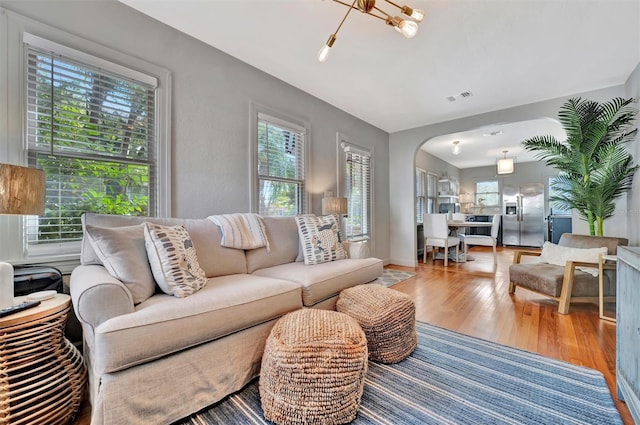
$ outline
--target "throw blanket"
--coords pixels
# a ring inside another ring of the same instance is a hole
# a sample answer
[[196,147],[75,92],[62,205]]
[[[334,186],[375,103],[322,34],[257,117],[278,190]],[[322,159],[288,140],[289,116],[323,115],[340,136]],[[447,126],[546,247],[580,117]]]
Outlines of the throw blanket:
[[222,234],[222,238],[221,245],[225,247],[248,250],[262,247],[266,247],[268,253],[270,248],[262,218],[260,215],[251,213],[237,213],[235,214],[226,214],[209,216],[208,218],[220,227]]

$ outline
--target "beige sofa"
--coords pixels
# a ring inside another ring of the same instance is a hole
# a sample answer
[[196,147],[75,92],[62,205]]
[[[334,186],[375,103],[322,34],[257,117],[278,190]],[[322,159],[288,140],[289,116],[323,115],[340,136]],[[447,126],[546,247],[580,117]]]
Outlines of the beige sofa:
[[82,243],[81,265],[73,271],[70,283],[73,306],[83,328],[84,355],[89,369],[93,424],[168,424],[203,408],[240,389],[258,374],[265,341],[276,320],[288,312],[304,307],[334,309],[337,296],[342,289],[376,280],[382,273],[382,261],[374,258],[351,258],[315,265],[295,261],[299,250],[297,226],[293,218],[263,218],[271,248],[269,253],[263,248],[247,251],[222,247],[220,228],[208,219],[163,219],[85,214],[83,224],[110,228],[135,225],[147,221],[168,225],[185,225],[197,251],[198,260],[208,279],[205,287],[191,296],[179,298],[158,291],[144,302],[134,305],[132,294],[126,285],[108,273],[85,236]]

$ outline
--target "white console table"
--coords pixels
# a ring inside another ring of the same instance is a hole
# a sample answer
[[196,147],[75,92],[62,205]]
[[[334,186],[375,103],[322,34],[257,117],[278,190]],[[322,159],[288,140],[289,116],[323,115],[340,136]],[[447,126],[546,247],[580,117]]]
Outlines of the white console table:
[[635,422],[640,424],[640,370],[638,366],[640,362],[640,247],[631,247],[617,246],[617,299],[616,376],[617,397],[626,403]]

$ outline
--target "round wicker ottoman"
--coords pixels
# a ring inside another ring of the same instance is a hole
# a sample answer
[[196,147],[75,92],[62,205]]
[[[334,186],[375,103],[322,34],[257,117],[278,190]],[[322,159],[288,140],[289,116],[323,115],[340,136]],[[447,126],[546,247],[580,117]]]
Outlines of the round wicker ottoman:
[[367,340],[370,360],[385,363],[396,363],[410,355],[417,346],[417,337],[415,327],[415,305],[411,297],[398,291],[376,284],[365,284],[346,289],[341,292],[337,301],[336,309],[354,318],[360,325],[365,333]]
[[267,340],[263,357],[259,388],[262,406],[265,418],[278,424],[341,424],[350,422],[355,419],[363,391],[364,379],[367,369],[367,344],[364,333],[356,321],[347,315],[333,311],[313,309],[304,309],[287,314],[276,323]]

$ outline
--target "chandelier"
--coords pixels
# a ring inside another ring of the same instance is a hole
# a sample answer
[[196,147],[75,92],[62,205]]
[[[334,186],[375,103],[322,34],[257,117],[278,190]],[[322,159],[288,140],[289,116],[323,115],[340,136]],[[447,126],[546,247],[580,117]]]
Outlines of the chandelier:
[[418,27],[418,23],[424,19],[424,11],[419,9],[413,9],[408,6],[401,6],[389,0],[384,0],[385,2],[398,8],[402,14],[412,19],[404,19],[399,16],[392,16],[376,6],[376,0],[355,0],[350,4],[337,0],[332,0],[349,8],[336,30],[322,47],[318,53],[318,61],[325,62],[336,39],[337,34],[351,11],[355,9],[365,14],[382,20],[388,25],[393,27],[407,38],[412,38],[417,33]]

